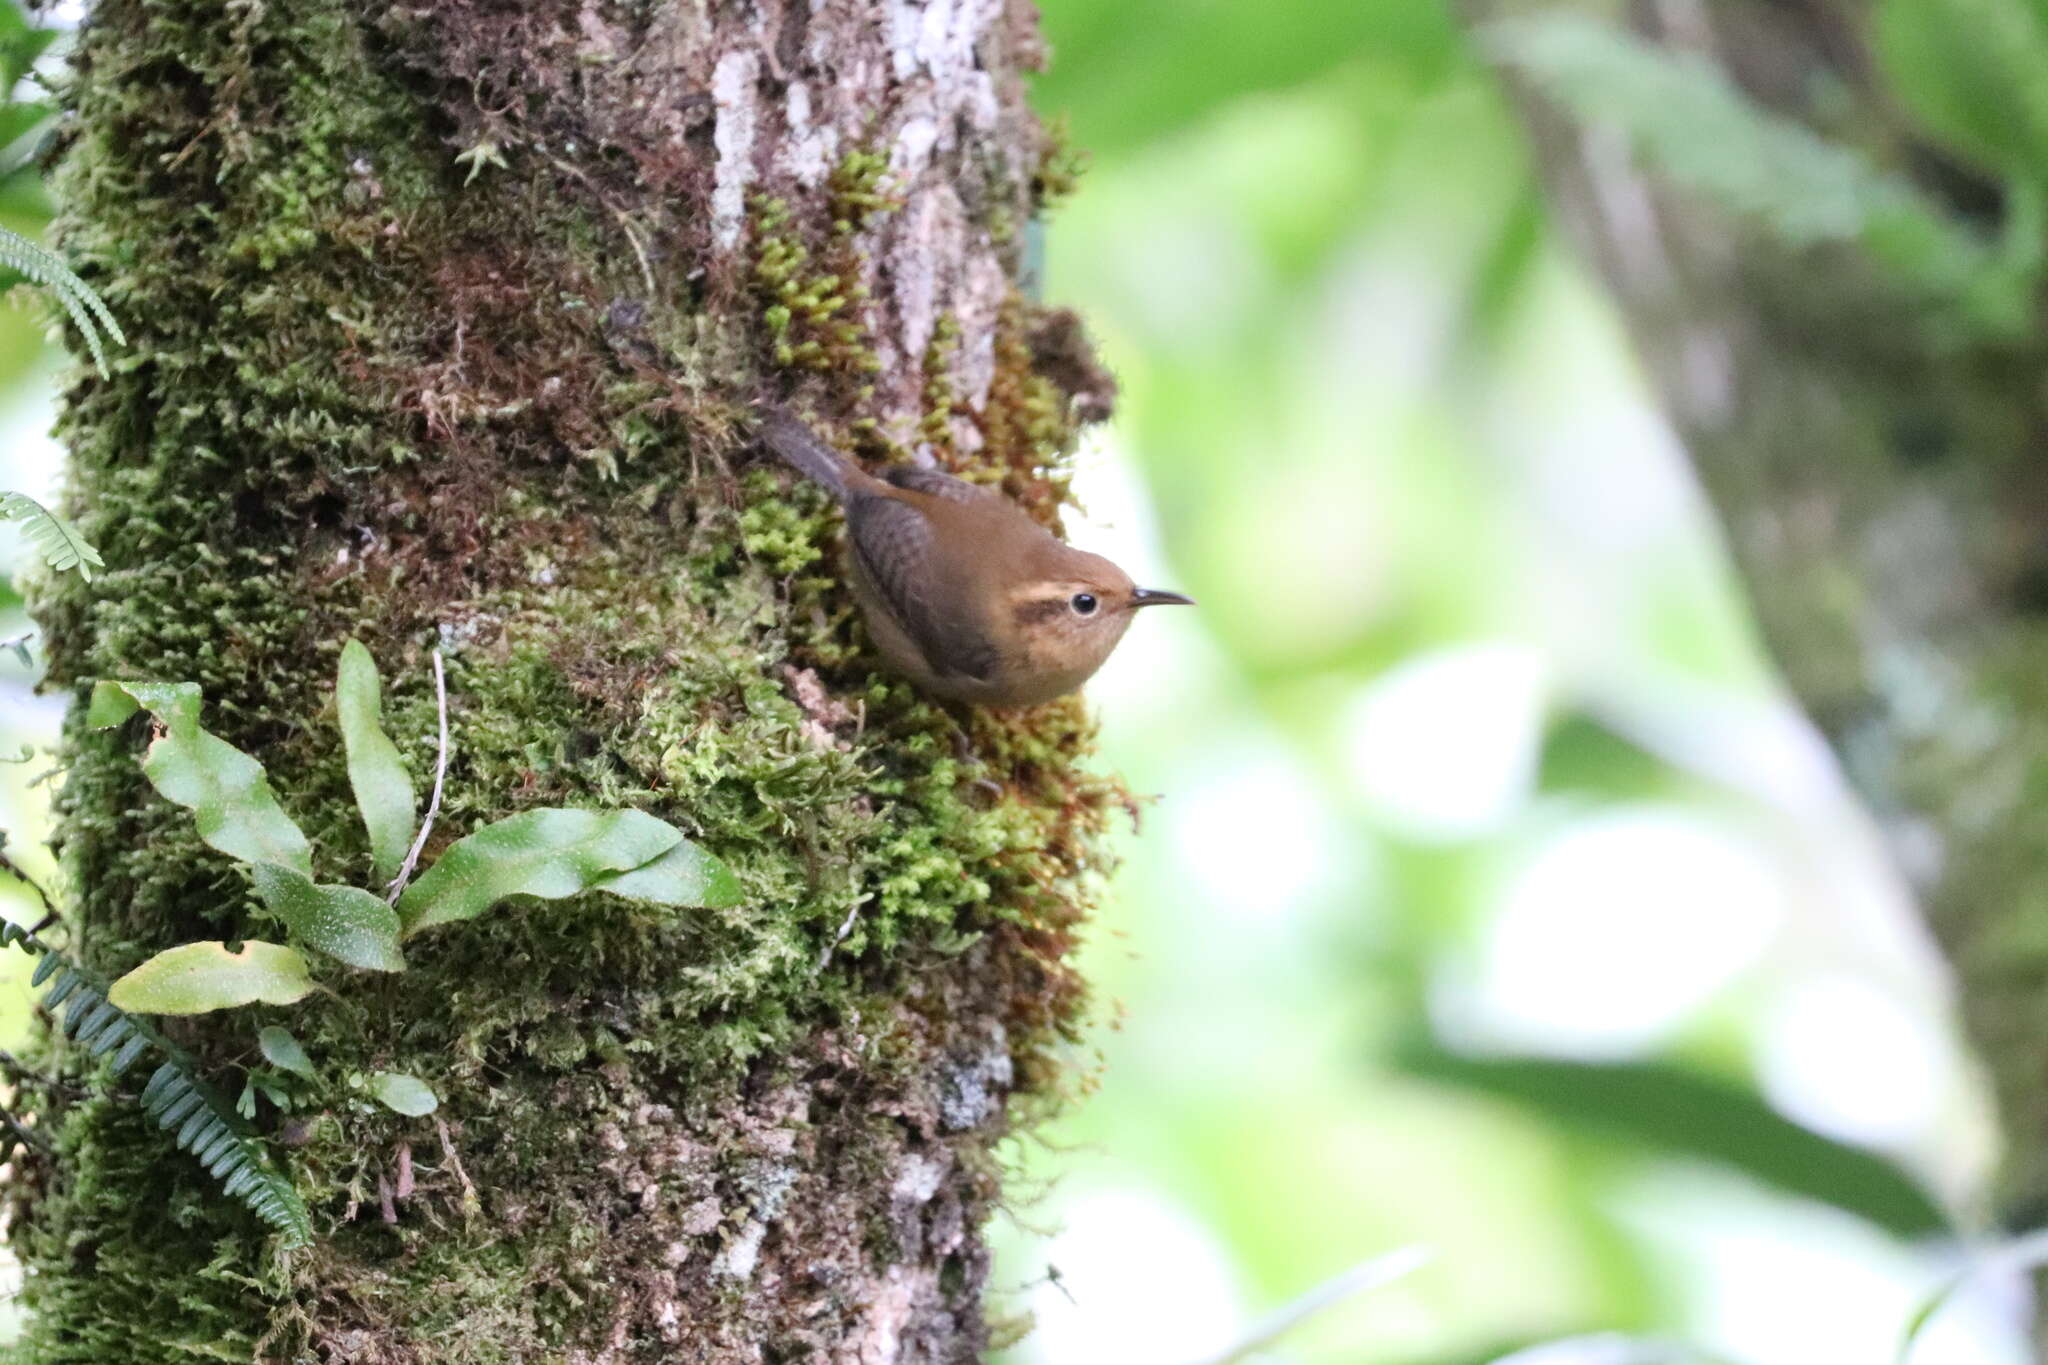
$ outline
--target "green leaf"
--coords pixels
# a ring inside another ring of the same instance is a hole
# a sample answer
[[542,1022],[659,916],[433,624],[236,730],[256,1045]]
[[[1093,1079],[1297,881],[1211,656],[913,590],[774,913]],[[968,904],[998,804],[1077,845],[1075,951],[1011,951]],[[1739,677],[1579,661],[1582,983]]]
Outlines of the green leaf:
[[259,1002],[282,1005],[296,1002],[315,988],[300,954],[287,946],[253,940],[245,942],[239,952],[231,952],[223,941],[186,943],[159,953],[114,982],[107,999],[117,1008],[132,1012],[177,1015],[195,1014]]
[[336,701],[347,758],[349,778],[370,840],[377,876],[385,882],[395,877],[415,836],[417,820],[416,791],[398,750],[381,726],[381,683],[369,650],[353,638],[343,646],[337,678]]
[[2048,19],[2027,0],[1884,0],[1876,12],[1875,45],[1903,103],[1943,142],[1985,167],[2048,183],[2048,53]]
[[368,970],[392,972],[405,970],[406,964],[398,946],[399,924],[397,913],[379,897],[353,886],[316,884],[302,873],[273,863],[256,863],[251,870],[256,893],[266,906],[284,919],[289,929],[309,946],[351,966]]
[[1850,1211],[1897,1235],[1912,1238],[1949,1230],[1949,1220],[1920,1182],[1904,1169],[1868,1150],[1833,1141],[1783,1117],[1751,1091],[1719,1079],[1657,1062],[1601,1064],[1528,1057],[1476,1057],[1454,1054],[1426,1041],[1409,1044],[1396,1054],[1397,1063],[1410,1074],[1496,1096],[1545,1115],[1562,1128],[1597,1131],[1644,1146],[1716,1161],[1788,1192]]
[[1,94],[11,91],[40,55],[59,35],[60,30],[34,28],[16,12],[0,25],[0,76]]
[[196,728],[201,704],[201,691],[195,683],[117,682],[102,681],[96,685],[89,701],[87,723],[93,728],[106,728],[123,723],[139,709],[148,709],[167,729]]
[[432,1113],[438,1106],[438,1099],[435,1093],[427,1084],[415,1077],[401,1073],[377,1072],[367,1078],[366,1086],[372,1096],[387,1107],[403,1115],[417,1117]]
[[149,709],[164,726],[164,733],[151,744],[141,767],[163,797],[192,810],[201,840],[241,861],[274,863],[311,876],[311,849],[303,833],[279,805],[261,763],[198,725],[199,693],[196,685],[105,681],[97,684],[88,711],[88,723],[98,728],[122,722],[139,707]]
[[435,924],[472,918],[513,894],[556,900],[598,886],[609,874],[638,869],[684,841],[680,832],[655,817],[634,810],[594,811],[543,807],[496,822],[452,844],[402,895],[397,907],[408,935]]
[[5,148],[56,114],[56,106],[46,102],[31,101],[0,106],[0,150]]
[[261,1028],[258,1033],[259,1048],[266,1061],[279,1069],[299,1075],[307,1080],[318,1080],[318,1075],[310,1058],[296,1038],[284,1028],[274,1025]]
[[[1269,0],[1256,4],[1188,4],[1183,0],[1050,0],[1040,6],[1059,60],[1032,82],[1032,102],[1042,109],[1072,114],[1078,143],[1099,155],[1120,155],[1160,145],[1180,130],[1262,92],[1310,90],[1331,69],[1366,71],[1401,90],[1403,99],[1418,102],[1456,70],[1461,45],[1451,6],[1403,0],[1361,0],[1335,5],[1326,0]],[[1128,40],[1133,32],[1148,35],[1142,44]]]
[[738,880],[722,861],[686,839],[652,861],[632,870],[603,877],[592,883],[592,888],[622,897],[674,907],[728,908],[740,904],[743,898]]
[[93,569],[105,567],[103,559],[72,523],[20,492],[0,492],[0,522],[12,521],[22,524],[25,539],[49,567],[58,572],[75,569],[82,579],[90,581]]

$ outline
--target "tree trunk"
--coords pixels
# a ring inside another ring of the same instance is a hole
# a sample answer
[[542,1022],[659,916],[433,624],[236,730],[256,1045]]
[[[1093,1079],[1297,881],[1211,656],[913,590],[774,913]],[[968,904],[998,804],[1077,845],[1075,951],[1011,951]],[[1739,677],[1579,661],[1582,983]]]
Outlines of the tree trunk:
[[[2048,840],[2048,485],[2042,462],[2047,338],[2033,275],[2015,275],[2001,296],[1974,299],[2010,320],[1992,328],[1958,323],[1958,309],[1900,273],[1876,232],[1790,231],[1734,204],[1705,177],[1626,139],[1629,119],[1594,127],[1562,108],[1587,91],[1516,80],[1544,179],[1562,218],[1606,276],[1644,360],[1721,516],[1774,657],[1882,825],[1955,969],[1967,1031],[1992,1074],[2009,1144],[2004,1213],[2036,1223],[2048,1188]],[[1995,180],[1939,151],[1873,54],[1872,8],[1817,0],[1736,0],[1726,4],[1631,5],[1625,27],[1664,61],[1724,83],[1747,107],[1862,156],[1889,195],[1910,194],[1966,236],[2009,232],[2013,202]],[[1616,14],[1607,4],[1508,5],[1479,0],[1474,14]],[[1829,200],[1841,186],[1792,176],[1776,187],[1788,205]],[[1493,37],[1512,72],[1527,29]]]
[[[384,671],[387,720],[424,787],[435,752],[431,649],[447,654],[453,749],[432,852],[489,820],[536,805],[639,806],[681,826],[734,866],[748,894],[738,911],[661,913],[600,896],[510,906],[415,941],[404,975],[323,971],[331,996],[198,1018],[178,1033],[233,1096],[260,1024],[289,1026],[328,1080],[317,1112],[258,1118],[315,1214],[315,1245],[279,1259],[255,1222],[142,1117],[130,1083],[56,1107],[59,1158],[32,1169],[22,1249],[35,1360],[489,1361],[915,1362],[979,1360],[997,1143],[1021,1097],[1056,1098],[1083,996],[1064,960],[1120,789],[1082,770],[1091,728],[1073,700],[1018,715],[949,713],[878,674],[838,572],[832,509],[752,450],[747,404],[790,395],[870,457],[909,456],[985,473],[1050,521],[1076,414],[1104,406],[1070,318],[1046,316],[1016,291],[1027,224],[1063,177],[1021,94],[1041,48],[1026,0],[592,3],[100,0],[81,35],[60,170],[64,246],[129,329],[111,380],[81,377],[67,398],[72,507],[109,568],[44,594],[52,684],[81,694],[95,677],[197,681],[210,727],[258,757],[313,844],[320,879],[372,885],[330,698],[339,645],[361,637]],[[282,938],[230,865],[139,778],[139,735],[73,725],[61,805],[70,948],[108,975],[186,939]],[[379,1069],[419,1074],[442,1098],[434,1118],[406,1119],[363,1101],[347,1082]]]

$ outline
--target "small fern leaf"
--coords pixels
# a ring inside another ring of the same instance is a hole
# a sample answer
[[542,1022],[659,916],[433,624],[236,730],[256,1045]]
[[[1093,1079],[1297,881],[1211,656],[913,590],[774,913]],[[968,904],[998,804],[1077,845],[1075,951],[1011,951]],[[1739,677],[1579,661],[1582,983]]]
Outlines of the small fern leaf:
[[47,1010],[53,1012],[81,983],[81,978],[73,971],[65,969],[58,978],[57,982],[45,996],[42,1002]]
[[311,1239],[310,1217],[304,1204],[286,1179],[268,1165],[256,1140],[237,1129],[224,1101],[181,1067],[181,1059],[175,1057],[159,1066],[144,1089],[143,1107],[160,1129],[173,1135],[174,1146],[194,1154],[216,1180],[228,1175],[222,1189],[276,1229],[287,1248],[305,1246]]
[[119,344],[125,344],[125,335],[99,295],[55,254],[19,233],[0,226],[0,265],[5,265],[55,294],[82,336],[101,376],[108,377],[102,332]]
[[14,945],[39,958],[32,982],[54,981],[41,1003],[53,1019],[59,1006],[66,1007],[59,1029],[100,1056],[118,1047],[110,1066],[117,1076],[151,1048],[165,1056],[142,1089],[140,1102],[144,1111],[178,1148],[195,1154],[214,1179],[221,1180],[224,1193],[237,1200],[277,1232],[285,1249],[296,1249],[311,1243],[310,1212],[288,1179],[270,1164],[261,1141],[238,1123],[228,1102],[198,1078],[190,1058],[148,1023],[110,1003],[105,981],[65,960],[22,925],[0,919],[0,945]]
[[10,491],[0,493],[0,520],[21,523],[25,538],[49,567],[60,572],[75,568],[83,579],[90,580],[93,569],[105,567],[101,555],[68,520],[52,512],[24,494]]
[[149,1047],[149,1039],[145,1036],[138,1034],[129,1038],[112,1060],[111,1067],[114,1076],[122,1075],[140,1056]]

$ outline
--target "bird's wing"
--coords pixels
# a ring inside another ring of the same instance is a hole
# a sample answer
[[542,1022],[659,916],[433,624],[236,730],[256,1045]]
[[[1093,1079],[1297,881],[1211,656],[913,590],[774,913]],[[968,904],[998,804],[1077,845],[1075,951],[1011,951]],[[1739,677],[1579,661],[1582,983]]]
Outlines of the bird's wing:
[[894,465],[883,471],[881,477],[894,486],[955,502],[972,503],[992,496],[986,490],[945,473],[912,465]]
[[982,632],[954,614],[937,612],[928,590],[947,571],[935,561],[934,532],[924,513],[911,503],[884,496],[854,497],[847,510],[850,545],[891,615],[921,651],[936,674],[963,674],[983,681],[992,676],[1000,659],[994,643]]

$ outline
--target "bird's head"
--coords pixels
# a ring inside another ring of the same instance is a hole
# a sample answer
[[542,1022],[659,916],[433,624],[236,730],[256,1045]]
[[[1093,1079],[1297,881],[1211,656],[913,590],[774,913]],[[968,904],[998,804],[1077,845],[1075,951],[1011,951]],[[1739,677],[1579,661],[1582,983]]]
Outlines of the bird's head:
[[1137,587],[1131,578],[1113,562],[1092,553],[1060,547],[1065,551],[1043,576],[1026,581],[1012,590],[1009,604],[1014,624],[1033,664],[1039,669],[1062,674],[1077,673],[1084,679],[1107,658],[1139,609],[1159,605],[1193,605],[1193,599],[1177,593]]

